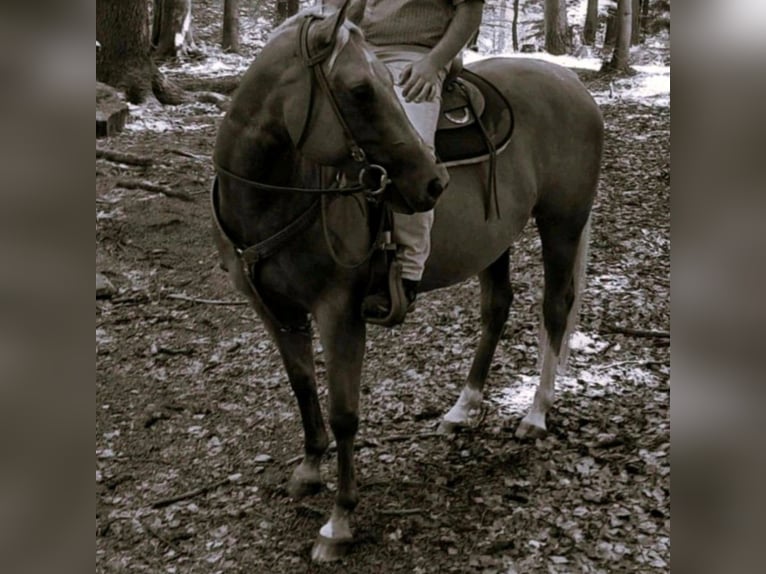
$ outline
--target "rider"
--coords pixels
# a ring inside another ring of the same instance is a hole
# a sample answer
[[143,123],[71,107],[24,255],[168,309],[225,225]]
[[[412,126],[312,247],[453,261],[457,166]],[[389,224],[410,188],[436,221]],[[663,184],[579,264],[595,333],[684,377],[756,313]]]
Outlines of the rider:
[[[427,146],[434,152],[434,138],[440,110],[442,85],[452,62],[478,30],[482,18],[483,0],[367,0],[361,24],[362,31],[378,58],[388,67],[394,79],[396,93],[408,118]],[[398,246],[397,259],[401,262],[404,291],[410,305],[414,302],[417,291],[430,250],[430,232],[434,217],[432,211],[408,215],[396,213],[394,217],[394,241]],[[388,291],[371,293],[364,299],[363,310],[364,316],[383,317],[388,315],[391,305]],[[353,0],[350,10],[359,9],[364,0]],[[329,0],[331,4],[341,5],[344,0]]]

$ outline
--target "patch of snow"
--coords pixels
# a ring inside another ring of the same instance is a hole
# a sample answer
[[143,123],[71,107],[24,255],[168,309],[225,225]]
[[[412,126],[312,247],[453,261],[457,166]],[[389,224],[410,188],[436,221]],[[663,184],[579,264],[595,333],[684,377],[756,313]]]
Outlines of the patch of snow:
[[[600,105],[612,103],[616,99],[639,101],[648,105],[663,107],[670,107],[670,67],[658,65],[637,65],[632,67],[638,72],[636,76],[615,80],[612,85],[612,90],[594,93],[594,98]],[[569,68],[576,68],[597,71],[601,69],[603,63],[601,59],[596,57],[580,58],[569,55],[556,56],[544,52],[526,53],[481,54],[467,49],[464,53],[464,62],[469,63],[496,56],[512,58],[528,58],[541,60],[557,64]]]
[[577,331],[572,334],[569,345],[572,350],[582,353],[591,354],[595,354],[600,352],[610,344],[595,336],[590,335]]
[[541,60],[553,63],[570,68],[577,68],[595,70],[599,70],[602,64],[601,60],[597,58],[584,58],[580,59],[570,55],[555,56],[545,52],[525,53],[517,53],[513,52],[498,54],[482,54],[470,50],[466,50],[463,55],[465,64],[493,57],[504,57],[518,59],[524,58]]
[[[519,375],[514,383],[507,387],[494,390],[490,389],[487,399],[498,406],[505,415],[518,415],[525,414],[532,404],[539,381],[539,375]],[[576,378],[567,376],[559,376],[556,380],[556,392],[578,392],[581,388]]]

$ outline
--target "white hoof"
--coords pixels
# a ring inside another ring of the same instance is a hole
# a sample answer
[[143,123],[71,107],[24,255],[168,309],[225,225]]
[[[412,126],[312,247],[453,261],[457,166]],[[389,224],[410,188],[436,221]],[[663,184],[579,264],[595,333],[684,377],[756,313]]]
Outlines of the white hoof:
[[328,538],[320,534],[312,547],[311,557],[312,561],[322,563],[338,561],[348,553],[352,542],[352,538],[339,538],[341,539]]

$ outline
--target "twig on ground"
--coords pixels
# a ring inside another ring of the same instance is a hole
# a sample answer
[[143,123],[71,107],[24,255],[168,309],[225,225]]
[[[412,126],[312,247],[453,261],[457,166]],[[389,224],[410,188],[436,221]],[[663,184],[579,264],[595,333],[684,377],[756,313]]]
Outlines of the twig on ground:
[[670,331],[649,330],[637,329],[610,324],[606,324],[604,324],[604,331],[612,333],[618,333],[636,337],[655,338],[670,338]]
[[301,462],[304,457],[303,453],[302,455],[297,455],[285,461],[284,464],[286,466],[291,466],[296,463]]
[[111,162],[145,167],[151,165],[153,161],[152,157],[140,156],[134,154],[115,151],[96,147],[96,158],[104,159]]
[[155,529],[146,523],[142,521],[141,524],[146,531],[151,535],[161,542],[166,546],[172,550],[178,555],[184,554],[183,550],[176,544],[161,534]]
[[321,509],[304,502],[298,505],[298,508],[307,512],[310,514],[317,516],[322,516],[326,513]]
[[193,201],[193,198],[184,192],[174,190],[166,186],[159,185],[146,180],[128,179],[119,179],[114,186],[126,189],[140,189],[156,193],[160,193],[168,197],[174,198],[189,202]]
[[165,507],[177,502],[185,500],[199,496],[223,486],[230,484],[231,480],[227,477],[218,481],[178,495],[158,500],[152,503],[151,507],[156,509]]
[[625,361],[621,361],[605,365],[596,366],[587,370],[594,371],[599,371],[606,370],[617,367],[622,366],[628,365],[645,366],[655,366],[653,365],[661,366],[667,364],[666,362],[654,360],[627,360]]
[[[382,443],[393,442],[400,442],[415,439],[440,438],[445,436],[441,433],[435,432],[419,432],[421,433],[401,434],[395,434],[373,439],[362,438],[356,441],[354,445],[355,451],[364,448],[379,447]],[[301,461],[305,455],[299,454],[283,462],[284,466],[290,466]],[[334,452],[337,448],[337,443],[333,440],[328,447],[327,452]]]
[[378,511],[378,514],[385,516],[404,516],[408,515],[419,514],[423,512],[423,509],[419,508],[412,508],[410,509],[383,509]]
[[[421,438],[437,438],[445,436],[437,432],[419,432],[421,433],[401,434],[395,434],[384,436],[377,438],[360,438],[354,443],[355,450],[371,447],[379,447],[382,443],[395,442],[399,442]],[[328,451],[336,450],[337,446],[336,442],[332,441],[328,447]]]
[[169,147],[165,148],[167,152],[193,159],[199,161],[210,161],[210,157],[200,154],[196,154],[192,152],[178,148]]
[[181,294],[167,294],[166,298],[202,304],[229,306],[245,306],[249,304],[245,301],[239,301],[217,300],[191,297]]
[[375,440],[379,442],[399,442],[413,439],[438,438],[446,436],[444,434],[436,432],[419,432],[421,433],[401,434],[396,434],[385,436]]

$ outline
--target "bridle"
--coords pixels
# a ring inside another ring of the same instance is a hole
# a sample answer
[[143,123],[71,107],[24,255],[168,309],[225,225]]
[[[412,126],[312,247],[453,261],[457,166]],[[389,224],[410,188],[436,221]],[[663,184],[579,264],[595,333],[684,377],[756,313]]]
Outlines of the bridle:
[[350,195],[363,193],[369,201],[379,202],[390,181],[386,170],[382,165],[370,163],[364,150],[357,142],[346,120],[336,97],[331,89],[327,75],[322,65],[332,54],[337,44],[337,31],[343,23],[343,18],[338,19],[333,35],[333,41],[315,54],[311,53],[309,38],[310,29],[313,22],[325,18],[317,14],[307,14],[301,23],[299,34],[299,50],[303,63],[312,71],[312,80],[309,84],[308,109],[295,146],[300,151],[305,141],[314,105],[314,83],[318,84],[323,94],[329,102],[336,118],[342,128],[350,156],[360,167],[356,184],[348,186],[337,186],[315,188],[275,185],[259,182],[239,175],[215,163],[216,172],[257,190],[279,192],[296,192],[323,195]]
[[[279,319],[263,298],[252,274],[256,265],[277,252],[294,237],[309,229],[321,215],[324,239],[330,255],[336,265],[348,269],[355,269],[369,262],[375,253],[391,248],[390,233],[383,231],[391,222],[391,208],[382,201],[384,192],[390,181],[384,167],[369,162],[366,154],[356,140],[330,87],[328,79],[322,64],[331,56],[336,46],[338,29],[343,22],[342,18],[337,19],[331,43],[315,54],[310,53],[309,33],[312,23],[324,17],[314,14],[304,16],[299,32],[299,50],[303,62],[312,72],[308,110],[295,145],[299,151],[304,142],[314,103],[314,86],[316,82],[330,103],[335,115],[343,130],[351,158],[361,166],[356,185],[342,186],[338,177],[332,186],[319,188],[283,186],[263,183],[239,175],[215,163],[216,174],[211,191],[213,219],[218,231],[233,247],[253,295],[263,310],[281,331],[304,331],[309,323],[296,326],[286,325]],[[228,235],[219,215],[218,180],[221,175],[241,183],[255,190],[270,192],[296,192],[318,196],[305,211],[275,234],[253,245],[240,245]],[[342,261],[334,249],[329,233],[327,222],[327,201],[332,196],[350,196],[363,193],[370,207],[368,214],[368,223],[371,239],[369,249],[357,262]]]

